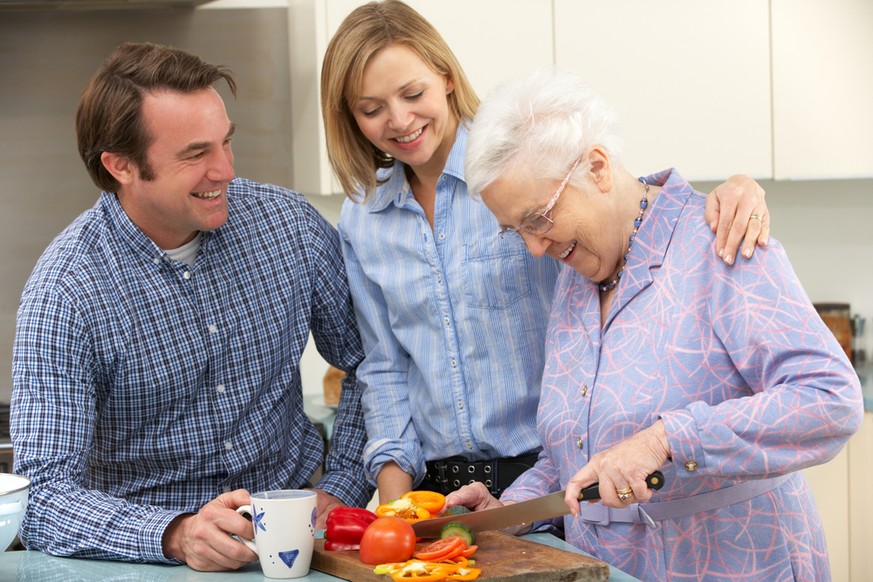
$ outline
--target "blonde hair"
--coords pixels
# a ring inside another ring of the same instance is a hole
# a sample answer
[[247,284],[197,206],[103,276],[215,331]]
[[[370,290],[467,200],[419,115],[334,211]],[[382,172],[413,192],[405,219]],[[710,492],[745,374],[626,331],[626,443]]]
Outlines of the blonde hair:
[[415,10],[399,0],[386,0],[382,2],[371,2],[355,9],[343,21],[328,45],[323,62],[321,78],[321,103],[329,161],[346,195],[353,201],[361,191],[366,199],[378,186],[376,171],[393,166],[393,158],[373,146],[360,130],[351,111],[351,105],[360,97],[364,68],[373,55],[388,46],[401,45],[410,48],[435,72],[453,81],[455,90],[447,96],[450,109],[460,122],[472,119],[479,104],[479,100],[452,51],[437,30]]

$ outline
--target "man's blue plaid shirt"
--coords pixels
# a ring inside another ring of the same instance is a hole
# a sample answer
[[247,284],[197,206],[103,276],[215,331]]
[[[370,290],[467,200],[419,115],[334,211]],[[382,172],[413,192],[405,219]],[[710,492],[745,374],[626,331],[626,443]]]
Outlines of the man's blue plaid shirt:
[[330,363],[348,372],[323,478],[316,485],[350,504],[365,505],[371,492],[363,476],[362,453],[365,436],[355,369],[363,356],[335,230],[299,194],[277,187],[235,178],[228,189],[229,220],[217,230],[203,233],[200,251],[192,267],[172,260],[129,221],[114,194],[103,193],[97,204],[71,224],[45,251],[26,285],[19,308],[13,359],[12,433],[16,471],[33,479],[26,517],[20,532],[24,545],[54,554],[138,561],[167,561],[161,550],[161,537],[167,524],[181,512],[193,512],[223,492],[242,487],[252,491],[305,486],[323,458],[322,439],[303,411],[299,360],[311,333],[319,352]]

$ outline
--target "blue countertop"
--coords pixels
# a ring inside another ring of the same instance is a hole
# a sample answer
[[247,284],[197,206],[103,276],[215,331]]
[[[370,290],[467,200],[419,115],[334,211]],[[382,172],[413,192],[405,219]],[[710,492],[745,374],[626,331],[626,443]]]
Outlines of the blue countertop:
[[[141,582],[267,582],[273,580],[264,577],[257,563],[249,564],[245,568],[232,572],[199,572],[184,566],[173,566],[154,564],[138,564],[110,561],[53,557],[36,551],[10,551],[0,553],[0,580],[8,582],[117,582],[121,580]],[[525,539],[567,551],[588,555],[560,539],[545,533],[524,535]],[[295,579],[307,582],[325,582],[342,580],[334,576],[311,570],[308,576]],[[609,582],[639,582],[637,579],[611,566]]]

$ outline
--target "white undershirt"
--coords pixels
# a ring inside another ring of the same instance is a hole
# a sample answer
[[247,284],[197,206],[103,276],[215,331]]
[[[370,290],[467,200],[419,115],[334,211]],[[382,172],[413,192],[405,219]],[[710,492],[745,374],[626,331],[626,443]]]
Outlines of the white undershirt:
[[201,241],[201,234],[199,231],[194,239],[178,248],[166,251],[168,256],[175,261],[183,262],[191,266],[193,266],[194,261],[199,250]]

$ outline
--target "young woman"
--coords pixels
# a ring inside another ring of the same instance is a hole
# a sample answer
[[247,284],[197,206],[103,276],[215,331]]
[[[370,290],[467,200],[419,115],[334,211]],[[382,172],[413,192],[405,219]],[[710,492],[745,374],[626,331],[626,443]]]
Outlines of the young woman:
[[[393,500],[414,487],[447,493],[475,480],[485,483],[496,496],[536,461],[541,445],[534,429],[544,360],[544,336],[559,262],[531,257],[518,237],[498,237],[498,224],[486,207],[467,190],[463,171],[468,125],[480,102],[451,50],[430,23],[403,2],[389,0],[362,5],[347,16],[330,42],[323,61],[321,97],[329,159],[347,196],[339,223],[345,261],[366,356],[356,372],[365,389],[362,398],[368,434],[364,457],[368,477],[378,486],[381,501]],[[733,198],[720,201],[722,214],[742,210],[734,219],[733,243],[724,247],[730,262],[744,233],[747,256],[758,239],[765,243],[769,228],[762,190],[750,178],[738,177],[725,189]],[[711,194],[713,211],[720,202]],[[706,217],[715,224],[715,211]]]

